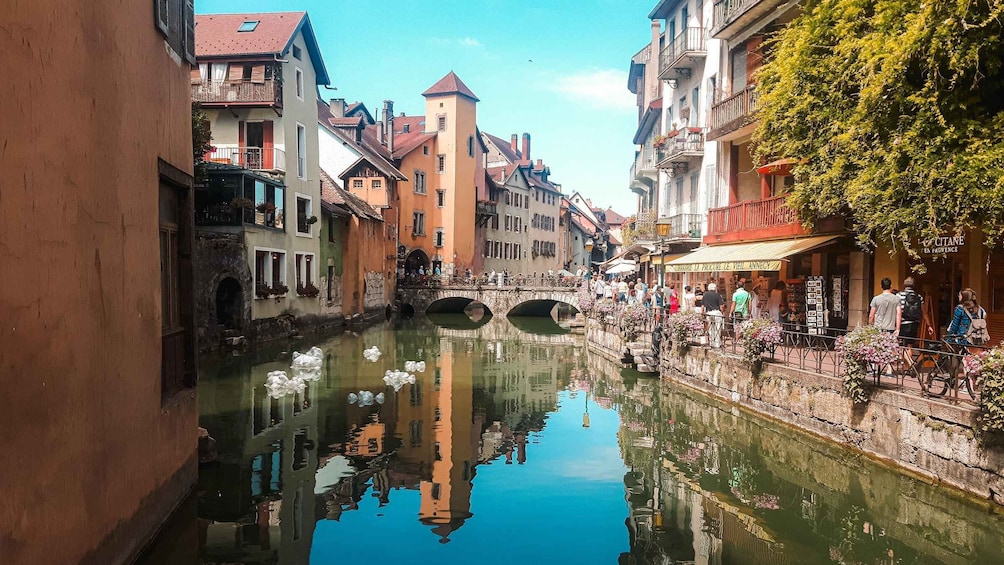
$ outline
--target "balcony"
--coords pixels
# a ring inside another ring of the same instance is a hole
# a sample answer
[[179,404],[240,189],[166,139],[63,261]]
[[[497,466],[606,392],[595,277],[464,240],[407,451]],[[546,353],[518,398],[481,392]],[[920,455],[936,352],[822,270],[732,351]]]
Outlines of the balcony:
[[774,12],[775,9],[785,3],[785,0],[717,0],[713,6],[713,23],[711,31],[711,38],[728,40],[733,38],[752,24]]
[[282,93],[281,84],[273,79],[268,79],[261,82],[253,82],[249,80],[223,81],[207,81],[191,85],[193,102],[197,102],[207,108],[235,106],[242,106],[253,107],[258,106],[282,108]]
[[663,158],[658,164],[659,169],[671,171],[675,174],[688,172],[691,161],[703,159],[705,147],[705,137],[702,128],[686,128],[667,140],[661,150]]
[[712,105],[710,115],[709,130],[707,136],[707,140],[729,140],[745,135],[755,122],[755,114],[758,108],[758,98],[754,85],[749,85],[741,91]]
[[235,165],[245,169],[259,171],[272,171],[285,172],[285,154],[282,149],[274,148],[267,151],[260,147],[215,146],[213,150],[204,156],[205,162]]
[[675,78],[680,75],[689,78],[693,67],[707,56],[704,29],[699,27],[688,27],[663,48],[660,55],[660,79],[668,79]]
[[656,214],[652,209],[638,213],[635,223],[635,230],[636,238],[640,240],[653,240],[657,237],[656,222]]
[[794,211],[786,205],[784,196],[777,196],[765,199],[745,201],[720,208],[711,209],[708,213],[707,234],[704,239],[705,244],[734,241],[764,239],[805,235],[809,233],[800,223]]
[[659,218],[657,222],[657,232],[660,239],[668,241],[680,241],[691,240],[697,242],[701,240],[703,234],[705,221],[707,217],[703,214],[679,214],[665,218]]

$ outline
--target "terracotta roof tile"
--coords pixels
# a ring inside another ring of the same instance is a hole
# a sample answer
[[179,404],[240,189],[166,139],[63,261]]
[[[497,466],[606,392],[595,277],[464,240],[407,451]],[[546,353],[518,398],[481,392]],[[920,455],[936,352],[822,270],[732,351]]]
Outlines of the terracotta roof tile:
[[350,210],[352,214],[362,218],[379,221],[384,221],[380,212],[374,209],[367,203],[358,197],[342,189],[327,172],[322,169],[320,171],[322,203],[326,203],[344,207]]
[[459,94],[469,98],[476,102],[480,101],[474,93],[461,80],[453,71],[451,71],[431,87],[421,94],[426,97],[453,94]]
[[626,218],[613,210],[610,206],[608,209],[604,211],[605,218],[608,225],[621,225],[626,222]]
[[[276,13],[221,14],[196,16],[196,53],[198,57],[263,54],[282,54],[305,16],[306,12],[281,12]],[[252,32],[238,32],[239,27],[246,21],[259,21],[257,27]]]

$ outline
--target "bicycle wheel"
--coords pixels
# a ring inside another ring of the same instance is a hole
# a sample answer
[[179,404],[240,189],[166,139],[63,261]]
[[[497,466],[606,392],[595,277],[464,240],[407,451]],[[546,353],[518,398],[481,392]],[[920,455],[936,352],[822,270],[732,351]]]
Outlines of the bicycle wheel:
[[944,396],[949,388],[949,376],[935,369],[928,372],[926,379],[926,387],[928,395],[940,396]]

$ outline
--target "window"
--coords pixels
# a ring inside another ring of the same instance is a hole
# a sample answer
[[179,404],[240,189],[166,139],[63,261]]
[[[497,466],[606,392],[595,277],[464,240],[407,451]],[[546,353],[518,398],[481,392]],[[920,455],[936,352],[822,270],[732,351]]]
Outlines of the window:
[[676,179],[676,205],[679,206],[682,204],[683,196],[683,188],[684,180],[681,176]]
[[382,189],[382,179],[375,179],[371,181],[371,185],[372,189]]
[[304,86],[303,71],[298,68],[295,71],[295,79],[296,95],[299,100],[304,100]]
[[332,302],[333,298],[333,290],[334,268],[333,264],[327,267],[327,275],[326,286],[327,300]]
[[254,32],[259,23],[259,20],[247,20],[242,23],[239,27],[238,32]]
[[169,8],[170,0],[155,0],[156,16],[156,23],[158,28],[162,33],[167,34],[169,33]]
[[294,45],[292,48],[292,55],[294,59],[298,60],[302,60],[302,54],[301,50],[298,46]]
[[506,205],[511,205],[512,203],[512,194],[508,192],[506,194]]
[[424,212],[415,211],[413,214],[413,229],[412,231],[414,235],[425,235],[425,216]]
[[434,246],[438,248],[443,247],[444,243],[445,234],[443,228],[437,228],[435,232],[434,239]]
[[191,273],[183,256],[187,226],[184,217],[183,192],[165,183],[161,183],[159,190],[159,223],[162,323],[161,398],[168,398],[191,384],[187,378],[189,371],[193,368],[190,362],[190,327],[186,328],[185,309],[182,304],[191,304],[191,297],[183,295],[182,281],[189,277]]
[[504,245],[504,254],[503,258],[509,260],[507,259],[511,259],[511,243],[509,242],[505,242]]
[[185,0],[182,18],[184,25],[184,34],[183,38],[184,52],[188,63],[192,65],[196,64],[195,29],[195,19],[194,0]]
[[311,226],[317,219],[312,214],[312,197],[296,194],[297,230],[298,235],[311,235]]
[[314,254],[310,253],[297,253],[295,256],[295,269],[296,283],[298,291],[303,287],[314,283],[313,269],[314,261]]
[[445,207],[445,190],[437,190],[437,207],[441,208]]
[[690,203],[692,207],[696,209],[698,205],[699,179],[700,175],[698,170],[698,172],[693,172],[690,176]]
[[423,155],[427,156],[430,154],[429,147],[426,145],[424,145],[423,148]]
[[306,153],[306,130],[304,126],[298,123],[297,126],[297,155],[298,177],[302,179],[306,179],[306,165],[305,161]]
[[445,172],[445,164],[446,154],[438,154],[437,157],[437,173],[441,174]]
[[335,243],[335,219],[334,215],[327,215],[327,231],[328,239],[329,243]]
[[469,157],[475,157],[475,139],[473,135],[468,137],[467,144]]
[[437,129],[440,133],[446,131],[446,126],[447,122],[446,121],[447,119],[445,115],[438,115],[437,118]]
[[272,289],[280,285],[285,285],[286,276],[285,273],[285,258],[286,256],[285,251],[255,247],[255,259],[254,282],[256,294],[259,298],[265,298],[267,296],[262,296],[263,286]]
[[427,189],[426,184],[426,174],[421,171],[415,171],[415,177],[414,192],[418,194],[426,194]]
[[696,86],[692,89],[691,100],[691,112],[690,123],[695,126],[700,125],[699,117],[700,107],[700,88]]
[[505,231],[511,231],[512,227],[512,216],[506,214],[505,219]]
[[364,188],[364,183],[362,179],[354,179],[352,185],[353,189],[360,189],[360,190]]

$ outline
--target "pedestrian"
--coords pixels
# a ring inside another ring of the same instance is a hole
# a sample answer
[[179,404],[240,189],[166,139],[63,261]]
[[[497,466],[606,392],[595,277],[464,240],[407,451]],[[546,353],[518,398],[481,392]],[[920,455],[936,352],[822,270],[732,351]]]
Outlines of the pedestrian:
[[622,278],[618,278],[617,287],[617,302],[623,303],[627,303],[627,296],[629,289],[628,283],[624,280]]
[[769,317],[776,322],[780,322],[782,305],[787,303],[786,283],[783,281],[778,281],[775,285],[774,289],[771,290],[767,304]]
[[635,298],[636,302],[640,304],[644,304],[648,289],[647,285],[643,280],[638,280],[635,284]]
[[703,297],[704,291],[700,285],[695,288],[694,295],[694,309],[702,312],[703,304]]
[[733,294],[730,309],[730,313],[734,326],[738,326],[742,322],[750,317],[750,311],[751,293],[746,289],[747,284],[744,278],[740,278],[740,285]]
[[958,344],[982,346],[990,342],[986,318],[986,311],[978,304],[976,292],[967,287],[958,294],[959,303],[955,309],[952,321],[949,326],[946,339]]
[[707,285],[707,292],[703,293],[701,311],[709,322],[709,340],[711,347],[716,348],[721,347],[721,336],[724,319],[722,311],[724,300],[722,296],[717,292],[717,286],[714,282]]
[[664,303],[664,288],[660,287],[654,282],[653,285],[653,292],[654,306],[659,310],[663,309]]
[[438,263],[434,268],[434,275],[439,278],[442,274],[441,269],[441,267]]
[[668,302],[670,314],[675,314],[679,312],[681,307],[680,298],[675,287],[675,284],[669,284],[669,293]]
[[890,278],[886,277],[879,281],[883,292],[874,297],[870,304],[869,323],[873,325],[884,332],[891,333],[898,335],[900,327],[901,311],[900,299],[892,291],[892,282]]
[[593,290],[595,297],[596,301],[598,302],[603,298],[604,294],[604,285],[603,280],[596,276],[593,281]]
[[924,297],[915,291],[915,281],[913,277],[907,277],[904,281],[904,290],[899,294],[900,302],[900,336],[905,346],[909,347],[917,345],[917,339],[920,334],[920,326],[926,326],[929,335],[933,337],[935,332],[924,308]]
[[695,310],[696,305],[695,304],[696,296],[691,286],[685,285],[680,306],[681,311],[688,312]]

